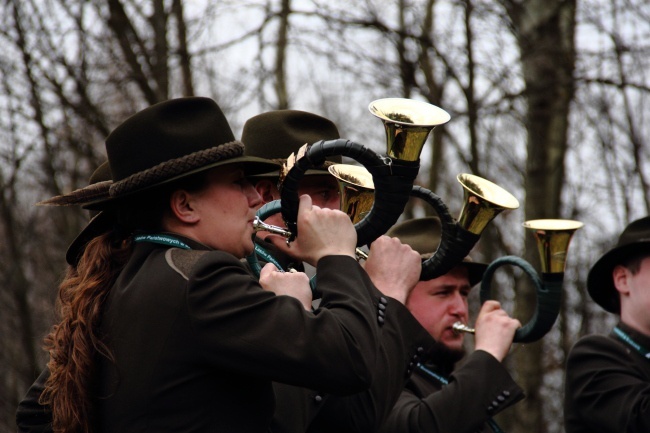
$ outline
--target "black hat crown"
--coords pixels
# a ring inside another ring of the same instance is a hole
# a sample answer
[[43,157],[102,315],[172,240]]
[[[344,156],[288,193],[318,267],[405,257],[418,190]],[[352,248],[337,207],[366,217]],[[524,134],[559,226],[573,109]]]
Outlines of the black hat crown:
[[[442,224],[440,219],[436,217],[426,217],[408,220],[393,226],[385,235],[398,238],[403,243],[408,245],[420,254],[423,259],[429,259],[436,251],[441,242],[442,230]],[[470,285],[473,286],[480,282],[487,267],[484,263],[473,262],[468,256],[458,265],[467,267]]]
[[278,165],[261,158],[243,156],[243,144],[235,139],[227,120],[219,107],[212,99],[201,97],[188,97],[169,100],[151,106],[133,115],[116,128],[106,139],[106,149],[113,179],[108,199],[86,204],[90,206],[97,206],[160,186],[217,166],[239,163],[248,175],[274,170]]
[[618,292],[615,287],[612,274],[614,267],[624,263],[632,257],[644,254],[650,255],[650,215],[630,223],[623,231],[619,237],[616,245],[599,259],[592,267],[588,274],[587,285],[588,292],[594,301],[607,311],[618,314],[620,310],[620,301]]
[[[245,123],[242,134],[242,142],[244,143],[246,155],[264,158],[276,161],[282,164],[292,153],[296,153],[304,144],[311,144],[321,140],[331,140],[340,138],[339,131],[333,122],[321,116],[308,112],[296,110],[276,110],[257,115],[251,118]],[[341,163],[343,158],[339,155],[328,157],[324,167],[318,167],[319,174],[333,163]]]

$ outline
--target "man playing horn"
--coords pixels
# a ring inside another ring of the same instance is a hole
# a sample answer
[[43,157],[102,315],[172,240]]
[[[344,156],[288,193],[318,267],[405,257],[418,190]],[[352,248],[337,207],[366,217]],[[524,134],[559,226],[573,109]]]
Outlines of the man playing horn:
[[[480,282],[487,266],[467,259],[442,276],[428,281],[420,281],[409,295],[406,305],[416,318],[427,330],[435,340],[433,363],[423,362],[417,365],[397,403],[380,431],[384,433],[407,432],[500,432],[498,425],[492,420],[493,416],[524,398],[523,391],[513,380],[502,363],[510,348],[516,329],[521,326],[519,321],[509,317],[496,301],[487,301],[482,307],[476,322],[475,351],[466,357],[463,347],[463,334],[454,331],[453,324],[457,322],[468,323],[468,296],[472,287]],[[438,218],[430,217],[410,220],[394,226],[386,235],[396,237],[420,253],[423,259],[427,259],[437,250],[441,237],[441,224]],[[465,357],[462,367],[455,368],[455,364]]]
[[[398,397],[414,364],[427,356],[425,348],[433,344],[431,337],[403,305],[409,292],[417,282],[421,267],[419,255],[396,239],[383,236],[373,242],[365,268],[374,284],[384,294],[377,306],[377,319],[382,327],[382,337],[376,367],[372,374],[374,379],[370,391],[346,397],[337,397],[322,391],[275,383],[274,388],[276,396],[276,409],[271,428],[273,432],[376,431]],[[339,138],[339,132],[331,121],[315,114],[294,110],[279,110],[258,115],[248,120],[244,127],[242,137],[246,155],[266,158],[281,162],[306,143]],[[327,170],[328,165],[342,162],[337,156],[323,166],[308,170],[299,187],[299,194],[309,194],[316,206],[339,209],[338,182]],[[273,243],[256,240],[257,245],[269,250],[279,263],[288,264],[296,269],[303,268],[291,258],[291,248],[286,248],[283,240],[276,235]],[[280,195],[276,186],[279,172],[272,172],[257,176],[256,188],[265,201],[280,199]],[[275,225],[283,225],[278,215],[274,220],[265,222]],[[306,306],[311,302],[310,298],[301,300]],[[345,278],[346,270],[341,268],[341,277]],[[294,293],[275,293],[299,296]],[[272,234],[265,239],[272,239]]]
[[[245,146],[245,154],[270,160],[278,164],[278,170],[254,176],[252,180],[256,189],[266,203],[280,199],[278,184],[280,173],[280,166],[286,163],[288,157],[306,143],[339,138],[339,132],[334,123],[327,119],[318,115],[298,110],[277,110],[260,114],[249,119],[244,126],[241,139]],[[312,199],[312,204],[322,208],[339,209],[339,193],[337,181],[328,171],[328,166],[342,163],[341,155],[329,157],[322,167],[316,167],[307,171],[299,186],[298,196],[308,194]],[[290,268],[304,270],[303,264],[291,256],[280,251],[270,242],[265,241],[269,232],[258,232],[255,240],[257,253],[264,257],[277,262],[276,264],[286,270]],[[264,220],[268,225],[284,226],[281,213],[277,213]]]

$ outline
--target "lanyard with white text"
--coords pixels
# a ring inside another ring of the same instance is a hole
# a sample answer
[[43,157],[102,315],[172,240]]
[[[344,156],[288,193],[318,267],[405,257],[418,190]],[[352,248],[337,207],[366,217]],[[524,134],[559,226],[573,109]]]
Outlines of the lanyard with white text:
[[645,348],[637,343],[627,334],[619,328],[615,327],[613,331],[619,339],[633,348],[645,358],[650,360],[650,351]]
[[274,259],[271,254],[262,247],[256,243],[254,245],[255,253],[262,257],[264,260],[271,263],[277,267],[279,271],[284,271],[282,267],[277,260]]
[[[418,363],[417,366],[422,371],[439,382],[441,385],[446,385],[450,382],[444,377],[439,375],[426,367],[420,363]],[[492,430],[496,433],[505,433],[491,417],[486,422]]]
[[191,249],[191,247],[178,239],[174,237],[168,235],[162,234],[142,234],[134,236],[134,242],[138,243],[147,242],[165,245],[178,248],[189,250]]
[[[266,250],[262,247],[256,243],[254,245],[255,253],[262,257],[265,260],[273,264],[277,267],[279,271],[284,272],[284,270],[277,260]],[[313,292],[316,287],[316,274],[310,278],[309,284]],[[288,270],[292,271],[291,269]]]

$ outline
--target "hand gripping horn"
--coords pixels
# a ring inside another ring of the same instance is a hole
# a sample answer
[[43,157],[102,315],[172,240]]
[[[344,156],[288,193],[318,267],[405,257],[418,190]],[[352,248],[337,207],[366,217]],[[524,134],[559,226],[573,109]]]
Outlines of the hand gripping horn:
[[[567,253],[570,241],[575,231],[585,225],[578,221],[562,219],[542,219],[526,221],[523,226],[533,231],[541,258],[541,278],[528,262],[516,256],[505,256],[495,260],[487,268],[482,280],[480,293],[481,303],[491,298],[491,281],[494,273],[498,267],[508,264],[520,267],[531,279],[536,289],[537,303],[535,312],[528,323],[516,331],[513,342],[526,343],[537,341],[549,332],[556,320],[561,306],[562,287]],[[458,322],[453,328],[458,332],[474,332],[474,330]]]

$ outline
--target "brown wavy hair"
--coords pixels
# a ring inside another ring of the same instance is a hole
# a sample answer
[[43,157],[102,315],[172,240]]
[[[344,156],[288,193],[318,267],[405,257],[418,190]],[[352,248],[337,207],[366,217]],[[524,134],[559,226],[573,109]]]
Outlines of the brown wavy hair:
[[50,359],[48,366],[50,374],[39,402],[44,405],[49,405],[52,412],[52,428],[55,433],[84,433],[93,431],[95,399],[93,394],[94,376],[97,357],[102,356],[113,359],[110,351],[99,332],[100,323],[105,302],[116,279],[131,253],[131,243],[116,232],[109,231],[91,240],[87,246],[76,268],[70,266],[65,277],[59,286],[57,308],[60,320],[52,329],[45,339],[45,350],[49,351]]
[[50,375],[39,400],[40,404],[50,406],[52,413],[52,427],[54,433],[92,433],[95,416],[96,397],[93,392],[96,384],[95,371],[98,357],[102,356],[114,363],[113,357],[104,337],[99,333],[104,304],[117,277],[131,255],[132,249],[131,235],[135,229],[156,231],[161,229],[163,216],[169,212],[169,198],[171,191],[180,188],[195,192],[208,186],[208,172],[202,172],[179,181],[125,201],[110,211],[116,224],[114,228],[92,239],[86,247],[76,268],[70,266],[65,277],[59,286],[57,309],[60,319],[45,339],[45,350],[49,352],[50,360],[48,364]]

